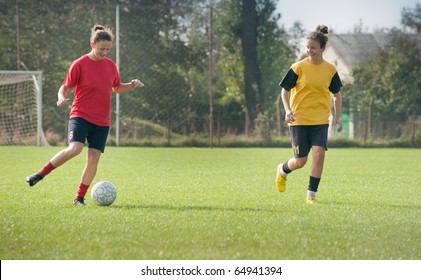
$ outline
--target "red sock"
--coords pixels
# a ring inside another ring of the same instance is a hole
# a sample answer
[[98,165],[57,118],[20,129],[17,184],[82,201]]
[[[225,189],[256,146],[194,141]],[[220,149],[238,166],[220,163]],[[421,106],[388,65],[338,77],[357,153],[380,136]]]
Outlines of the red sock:
[[86,185],[82,183],[81,182],[76,193],[76,198],[84,198],[88,190],[89,186],[90,185]]
[[57,167],[55,167],[53,166],[50,161],[48,163],[43,166],[41,170],[37,172],[39,174],[43,176],[46,176],[47,175]]

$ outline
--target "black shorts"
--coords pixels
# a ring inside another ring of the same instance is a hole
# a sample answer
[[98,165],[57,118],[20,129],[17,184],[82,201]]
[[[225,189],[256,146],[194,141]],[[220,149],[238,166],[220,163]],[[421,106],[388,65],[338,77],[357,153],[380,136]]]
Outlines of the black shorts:
[[295,158],[300,158],[308,156],[310,150],[313,146],[317,146],[324,147],[327,151],[328,129],[329,125],[328,124],[324,125],[304,125],[290,126],[291,142]]
[[75,142],[80,142],[84,144],[87,139],[89,149],[92,148],[99,150],[103,153],[104,151],[107,138],[109,131],[109,126],[99,126],[89,122],[82,118],[74,117],[69,120],[68,131],[68,143]]

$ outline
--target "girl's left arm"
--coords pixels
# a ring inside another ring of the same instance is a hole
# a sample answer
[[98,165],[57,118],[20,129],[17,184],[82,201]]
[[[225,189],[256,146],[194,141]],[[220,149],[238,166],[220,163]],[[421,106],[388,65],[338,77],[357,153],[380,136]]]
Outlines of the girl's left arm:
[[340,119],[340,115],[342,107],[342,97],[340,92],[336,92],[338,93],[333,94],[333,102],[335,114],[334,118],[334,122],[333,125],[338,125],[337,131],[340,132],[342,131],[343,127],[342,128],[342,123]]
[[128,83],[121,83],[118,87],[114,87],[113,90],[116,93],[124,93],[136,88],[143,88],[144,86],[144,85],[140,80],[136,79],[135,79]]

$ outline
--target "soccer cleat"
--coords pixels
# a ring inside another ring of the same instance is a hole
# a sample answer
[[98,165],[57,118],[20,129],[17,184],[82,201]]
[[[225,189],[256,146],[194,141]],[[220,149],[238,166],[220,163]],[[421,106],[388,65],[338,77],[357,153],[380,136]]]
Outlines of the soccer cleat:
[[78,198],[80,197],[76,198],[75,198],[73,202],[73,205],[78,206],[86,206],[86,205],[83,198]]
[[282,176],[282,175],[279,171],[283,164],[282,163],[278,165],[277,169],[276,182],[276,186],[279,192],[284,192],[286,188],[286,181],[287,181],[286,177]]
[[44,176],[40,174],[37,173],[32,175],[26,178],[26,182],[30,183],[29,184],[29,186],[33,186],[38,183],[38,182],[44,178]]
[[306,201],[307,204],[316,204],[317,202],[316,197],[312,196],[307,196]]

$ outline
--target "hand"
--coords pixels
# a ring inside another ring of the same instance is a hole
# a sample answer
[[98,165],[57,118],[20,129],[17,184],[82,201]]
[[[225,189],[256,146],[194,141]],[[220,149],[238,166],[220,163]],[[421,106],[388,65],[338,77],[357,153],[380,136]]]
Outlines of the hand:
[[295,120],[295,116],[293,112],[291,111],[290,111],[286,113],[285,118],[285,122],[288,123],[293,123]]
[[338,119],[334,121],[334,126],[337,126],[337,131],[338,133],[342,131],[343,127],[342,122]]
[[140,80],[136,79],[132,80],[130,83],[132,88],[143,88],[144,86],[144,85]]
[[59,100],[58,98],[57,105],[57,106],[61,107],[69,103],[70,101],[70,99],[68,98],[60,98]]

